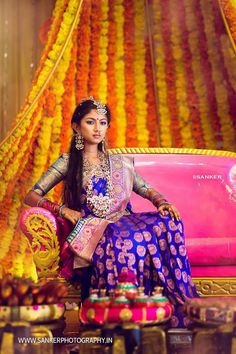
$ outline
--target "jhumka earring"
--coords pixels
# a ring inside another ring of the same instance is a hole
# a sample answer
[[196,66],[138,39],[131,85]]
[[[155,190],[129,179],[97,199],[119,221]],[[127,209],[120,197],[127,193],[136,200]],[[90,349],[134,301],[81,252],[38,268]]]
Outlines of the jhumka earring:
[[106,142],[104,138],[101,143],[102,143],[102,152],[105,153],[106,153]]
[[84,140],[81,134],[79,133],[78,132],[75,136],[75,145],[76,149],[81,150],[84,148]]

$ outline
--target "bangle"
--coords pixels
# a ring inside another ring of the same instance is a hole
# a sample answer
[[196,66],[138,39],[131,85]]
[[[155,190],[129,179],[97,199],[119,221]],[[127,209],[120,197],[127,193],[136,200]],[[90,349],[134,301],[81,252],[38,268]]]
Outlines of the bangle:
[[52,202],[46,198],[42,198],[38,201],[37,206],[39,206],[50,211],[51,212],[56,216],[59,216],[60,205],[59,205],[56,203]]
[[37,207],[40,207],[41,202],[47,199],[43,197],[41,197],[38,201],[37,203]]
[[166,201],[163,201],[159,203],[158,206],[159,207],[162,205],[167,204],[165,205],[170,205],[172,204]]
[[63,217],[62,213],[62,209],[66,206],[63,204],[64,205],[60,206],[59,212],[59,216],[62,217]]

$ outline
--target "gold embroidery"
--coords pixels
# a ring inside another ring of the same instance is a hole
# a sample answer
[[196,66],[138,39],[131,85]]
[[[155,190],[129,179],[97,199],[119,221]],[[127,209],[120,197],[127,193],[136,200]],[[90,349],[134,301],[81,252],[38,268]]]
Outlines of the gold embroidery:
[[34,261],[36,265],[38,273],[40,277],[56,275],[59,267],[59,245],[57,236],[55,230],[51,224],[48,218],[42,215],[33,214],[27,217],[26,222],[26,226],[27,230],[32,236],[32,243],[33,255]]

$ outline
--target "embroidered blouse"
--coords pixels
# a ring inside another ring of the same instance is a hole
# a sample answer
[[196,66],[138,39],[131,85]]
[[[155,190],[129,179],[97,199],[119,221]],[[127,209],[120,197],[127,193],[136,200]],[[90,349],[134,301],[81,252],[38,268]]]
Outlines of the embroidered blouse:
[[[40,195],[43,196],[56,185],[63,180],[66,176],[68,168],[69,158],[69,154],[64,153],[52,164],[39,180],[33,187],[32,190],[33,190]],[[148,199],[157,207],[163,204],[169,204],[165,197],[153,188],[150,184],[145,181],[143,177],[138,174],[134,168],[134,174],[133,191],[144,198]]]

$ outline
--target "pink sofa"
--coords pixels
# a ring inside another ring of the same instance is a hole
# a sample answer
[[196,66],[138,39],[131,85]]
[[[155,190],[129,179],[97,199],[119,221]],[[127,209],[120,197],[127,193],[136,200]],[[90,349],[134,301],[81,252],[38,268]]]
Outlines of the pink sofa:
[[[220,279],[215,283],[219,288],[219,283],[227,284],[228,294],[236,294],[236,153],[201,150],[177,149],[121,149],[114,152],[131,153],[135,158],[135,164],[137,171],[172,203],[179,209],[184,223],[186,243],[193,276],[196,280],[201,293],[209,293],[220,294],[224,293],[224,287],[219,291],[204,289],[210,286],[206,279],[214,286],[212,279]],[[134,211],[143,211],[154,210],[152,204],[133,193],[131,200]],[[30,233],[26,226],[28,217],[37,214],[39,219],[42,208],[29,208],[24,211],[21,217],[21,226],[25,234],[30,237]],[[61,219],[59,224],[54,216],[47,211],[43,211],[55,231],[55,235],[61,232],[61,227],[69,227],[63,224]],[[41,253],[48,248],[44,245],[41,249]],[[206,280],[202,284],[203,289],[200,289],[201,280]],[[37,250],[39,255],[38,242],[36,242]],[[51,268],[47,265],[46,272]],[[34,237],[38,234],[34,231]]]
[[[157,189],[166,196],[166,198],[178,208],[181,214],[185,229],[185,236],[189,259],[192,269],[192,275],[196,277],[220,276],[229,277],[236,276],[236,157],[184,154],[140,154],[135,157],[137,171]],[[145,200],[140,203],[140,198],[133,194],[132,199],[134,210],[140,211],[153,209],[152,205]]]

